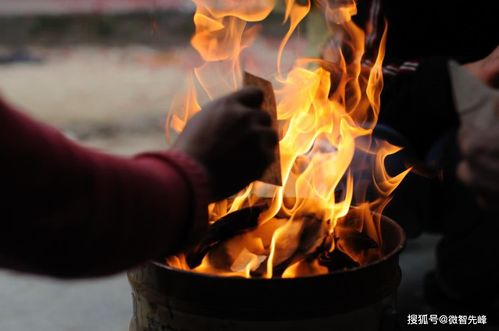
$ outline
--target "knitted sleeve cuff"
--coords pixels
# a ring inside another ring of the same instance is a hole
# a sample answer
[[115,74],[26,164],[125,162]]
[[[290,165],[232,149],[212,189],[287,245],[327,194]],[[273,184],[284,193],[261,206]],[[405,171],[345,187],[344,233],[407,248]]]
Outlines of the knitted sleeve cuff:
[[167,162],[179,172],[190,190],[191,194],[191,204],[192,208],[189,214],[190,216],[184,227],[183,236],[179,241],[182,249],[198,241],[206,233],[208,226],[208,217],[209,189],[208,178],[206,172],[200,164],[182,152],[176,151],[166,151],[168,152],[154,154],[155,157]]

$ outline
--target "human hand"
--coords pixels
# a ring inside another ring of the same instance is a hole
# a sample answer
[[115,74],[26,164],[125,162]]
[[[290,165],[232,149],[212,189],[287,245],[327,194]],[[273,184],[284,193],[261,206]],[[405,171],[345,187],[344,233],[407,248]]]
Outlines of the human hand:
[[261,90],[254,88],[245,88],[237,92],[214,101],[206,106],[190,120],[186,127],[174,144],[172,148],[185,153],[200,163],[205,169],[208,175],[212,201],[217,201],[236,193],[255,180],[259,179],[274,159],[274,150],[278,142],[278,134],[271,128],[272,118],[260,108],[264,98]]
[[463,65],[463,67],[470,71],[474,75],[487,85],[492,87],[499,88],[499,46],[497,46],[493,52],[483,59],[481,60]]
[[480,205],[489,210],[499,210],[499,123],[497,123],[489,130],[479,130],[471,126],[466,126],[461,128],[459,136],[459,144],[461,148],[462,155],[462,159],[457,168],[457,176],[461,181],[477,194],[477,198]]
[[[485,104],[483,100],[474,103],[484,109],[478,111],[490,113],[489,117],[485,117],[479,121],[463,121],[459,134],[459,145],[462,155],[462,159],[457,168],[457,175],[460,180],[472,190],[476,193],[479,204],[483,207],[489,210],[494,209],[499,211],[499,204],[497,204],[499,197],[499,116],[499,103],[493,93],[487,98],[492,98]],[[483,59],[475,62],[463,65],[463,67],[485,84],[493,88],[499,87],[499,46],[492,53]],[[483,123],[479,125],[476,123]]]

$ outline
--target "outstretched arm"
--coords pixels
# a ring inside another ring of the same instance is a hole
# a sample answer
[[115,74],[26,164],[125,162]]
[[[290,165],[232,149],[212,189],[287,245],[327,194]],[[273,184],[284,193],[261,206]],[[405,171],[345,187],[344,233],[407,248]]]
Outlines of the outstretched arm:
[[78,146],[53,129],[31,119],[2,103],[0,107],[0,191],[1,195],[0,266],[19,270],[65,277],[81,277],[102,275],[119,271],[160,255],[177,250],[195,233],[206,226],[207,186],[204,171],[197,163],[180,152],[174,153],[169,152],[145,154],[129,159],[111,156]]

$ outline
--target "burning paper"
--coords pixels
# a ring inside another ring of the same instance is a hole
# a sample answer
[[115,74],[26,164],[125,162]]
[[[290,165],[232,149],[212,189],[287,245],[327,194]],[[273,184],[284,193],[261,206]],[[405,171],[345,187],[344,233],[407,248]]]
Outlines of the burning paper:
[[231,271],[236,272],[241,272],[248,271],[248,275],[250,271],[255,271],[267,257],[265,256],[259,256],[249,252],[245,247],[231,266]]
[[[247,72],[245,71],[243,81],[244,86],[252,86],[260,88],[264,94],[264,100],[261,108],[271,116],[273,123],[273,127],[276,132],[279,132],[279,127],[278,122],[275,96],[272,83],[268,81]],[[279,186],[282,186],[281,166],[280,159],[280,151],[278,145],[275,151],[275,161],[269,166],[260,180],[266,183]]]

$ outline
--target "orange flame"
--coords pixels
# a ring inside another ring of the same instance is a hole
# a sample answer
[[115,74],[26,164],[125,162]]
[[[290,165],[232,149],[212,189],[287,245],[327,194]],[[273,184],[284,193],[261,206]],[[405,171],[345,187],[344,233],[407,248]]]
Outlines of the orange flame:
[[[411,169],[391,178],[386,171],[384,163],[387,156],[395,153],[400,149],[386,142],[374,143],[371,136],[380,112],[380,95],[383,87],[382,66],[385,50],[386,30],[374,64],[363,67],[365,33],[350,20],[356,13],[355,1],[341,1],[340,5],[331,6],[329,1],[319,1],[331,26],[338,46],[334,51],[335,62],[328,62],[318,59],[298,59],[293,67],[284,74],[281,63],[285,48],[299,25],[311,10],[311,1],[301,4],[294,0],[285,0],[285,22],[290,22],[289,30],[283,39],[277,53],[276,79],[279,85],[276,91],[278,119],[282,125],[280,144],[283,187],[276,187],[256,181],[234,197],[209,206],[210,220],[214,222],[228,214],[255,204],[265,203],[267,208],[261,213],[255,230],[233,237],[210,250],[201,263],[194,271],[229,276],[254,277],[295,277],[327,273],[329,269],[320,264],[314,252],[325,245],[328,252],[339,250],[361,265],[379,257],[380,250],[358,250],[351,239],[361,235],[381,245],[382,240],[379,223],[381,212],[395,189]],[[276,5],[273,0],[194,0],[197,8],[194,18],[197,31],[191,42],[205,62],[192,71],[201,93],[196,93],[194,80],[190,81],[183,108],[175,107],[168,124],[177,132],[181,132],[189,118],[200,110],[197,96],[202,94],[211,99],[238,88],[241,81],[241,53],[257,39],[258,28],[248,24],[264,21]],[[169,264],[177,268],[189,270],[184,255],[167,259]],[[368,186],[374,187],[377,194],[368,200]],[[370,174],[368,183],[360,174]],[[364,155],[361,162],[356,162],[358,154]]]
[[311,0],[307,0],[305,5],[301,5],[296,2],[296,0],[285,0],[286,9],[284,22],[290,21],[290,27],[288,31],[283,39],[279,48],[278,54],[277,71],[280,76],[282,72],[281,69],[281,62],[285,48],[296,29],[310,11],[311,7]]

